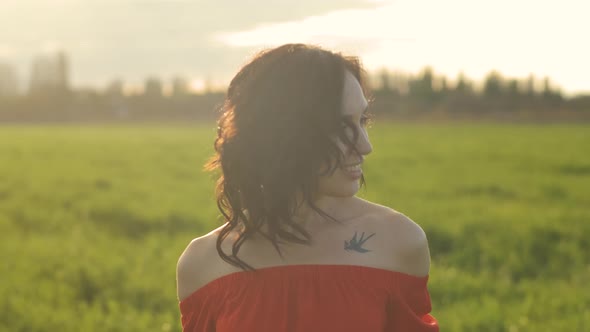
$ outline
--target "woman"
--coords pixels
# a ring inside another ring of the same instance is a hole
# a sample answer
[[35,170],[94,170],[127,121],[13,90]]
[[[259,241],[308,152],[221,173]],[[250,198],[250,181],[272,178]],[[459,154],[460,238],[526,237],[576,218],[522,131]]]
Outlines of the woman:
[[312,46],[299,44],[289,44],[261,52],[242,68],[230,83],[219,123],[214,156],[206,168],[220,172],[217,188],[217,202],[225,221],[224,225],[192,241],[180,257],[177,270],[177,286],[183,331],[438,331],[437,321],[429,314],[431,307],[427,286],[430,258],[426,236],[421,227],[402,214],[390,208],[369,202],[354,196],[364,182],[361,165],[372,149],[367,133],[368,114],[364,74],[358,60]]

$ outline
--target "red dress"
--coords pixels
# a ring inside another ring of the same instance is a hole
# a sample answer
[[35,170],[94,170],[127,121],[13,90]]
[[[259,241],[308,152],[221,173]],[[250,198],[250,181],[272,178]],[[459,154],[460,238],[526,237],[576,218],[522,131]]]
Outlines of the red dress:
[[354,265],[285,265],[258,269],[254,271],[241,271],[222,276],[201,287],[179,303],[183,332],[241,331],[245,332],[288,331],[306,332],[345,331],[364,332],[383,331],[424,332],[439,331],[438,323],[430,313],[431,304],[427,286],[428,276],[420,277],[384,269]]

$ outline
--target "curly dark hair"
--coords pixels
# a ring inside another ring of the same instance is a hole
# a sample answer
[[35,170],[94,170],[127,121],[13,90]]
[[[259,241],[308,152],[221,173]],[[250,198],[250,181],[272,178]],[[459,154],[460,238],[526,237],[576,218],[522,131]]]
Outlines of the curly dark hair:
[[[343,163],[344,157],[334,138],[338,138],[358,154],[354,144],[359,136],[355,125],[341,114],[345,71],[350,71],[359,82],[366,95],[365,73],[358,58],[329,51],[316,46],[300,44],[289,44],[260,52],[237,73],[230,83],[218,123],[217,137],[214,144],[216,153],[205,165],[206,170],[220,170],[216,188],[217,205],[226,223],[217,237],[217,251],[223,260],[246,271],[255,269],[237,257],[239,249],[246,239],[258,232],[270,241],[282,257],[279,242],[284,241],[309,245],[312,237],[305,229],[293,221],[292,217],[300,204],[305,204],[325,218],[339,222],[313,204],[319,177],[333,172]],[[232,246],[231,255],[223,252],[221,244],[232,231],[238,231],[238,236]],[[267,232],[260,229],[266,224]],[[347,134],[347,129],[352,130],[352,135]],[[295,232],[288,232],[287,225]],[[366,184],[363,177],[360,185]]]

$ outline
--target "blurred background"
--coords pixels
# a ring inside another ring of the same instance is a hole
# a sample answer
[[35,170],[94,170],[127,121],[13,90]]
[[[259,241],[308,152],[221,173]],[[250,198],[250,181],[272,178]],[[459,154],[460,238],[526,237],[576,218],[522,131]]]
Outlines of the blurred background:
[[0,6],[0,253],[0,331],[180,331],[175,285],[176,260],[189,241],[220,224],[213,193],[214,179],[201,168],[213,151],[217,112],[230,79],[257,51],[287,43],[311,43],[361,58],[371,83],[375,122],[370,132],[374,147],[364,170],[368,185],[360,196],[403,212],[423,227],[429,237],[432,260],[430,287],[434,315],[446,331],[584,331],[590,322],[590,287],[590,130],[590,48],[586,46],[590,5],[582,1],[479,1],[371,0],[279,1],[37,0],[4,0]]

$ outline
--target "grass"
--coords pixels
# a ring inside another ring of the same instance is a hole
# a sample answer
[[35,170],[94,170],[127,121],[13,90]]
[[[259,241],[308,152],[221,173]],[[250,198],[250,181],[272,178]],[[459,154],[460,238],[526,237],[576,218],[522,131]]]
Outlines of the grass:
[[[0,331],[180,331],[175,285],[175,269],[178,256],[191,239],[216,226],[218,216],[213,196],[213,178],[200,170],[211,153],[215,130],[213,124],[182,126],[8,126],[0,128],[0,276]],[[582,331],[590,324],[590,270],[590,131],[586,125],[398,124],[377,124],[370,132],[374,148],[364,167],[368,184],[361,196],[404,212],[423,227],[429,238],[432,260],[429,288],[433,303],[433,313],[445,331]]]

